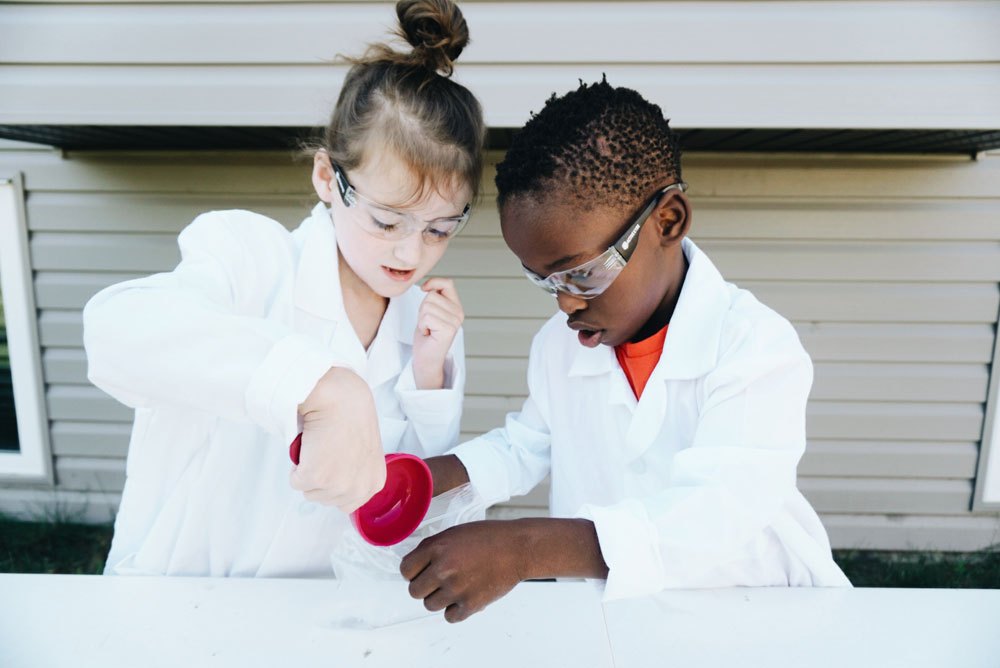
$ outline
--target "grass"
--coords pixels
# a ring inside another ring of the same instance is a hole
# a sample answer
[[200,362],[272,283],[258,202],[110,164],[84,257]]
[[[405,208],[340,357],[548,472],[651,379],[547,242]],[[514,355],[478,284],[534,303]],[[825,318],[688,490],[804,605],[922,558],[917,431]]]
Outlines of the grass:
[[1000,589],[1000,550],[992,549],[973,553],[852,551],[835,551],[834,558],[854,585],[860,587],[936,588],[965,588]]
[[87,525],[64,522],[23,522],[0,517],[0,572],[23,573],[72,574],[98,574],[102,572],[114,529],[109,525]]
[[[939,588],[973,588],[1000,589],[1000,548],[973,553],[891,552],[868,550],[839,550],[834,553],[835,559],[855,586],[866,587]],[[84,525],[61,521],[39,522],[24,522],[0,517],[0,572],[66,574],[98,574],[102,572],[114,529],[109,525]]]

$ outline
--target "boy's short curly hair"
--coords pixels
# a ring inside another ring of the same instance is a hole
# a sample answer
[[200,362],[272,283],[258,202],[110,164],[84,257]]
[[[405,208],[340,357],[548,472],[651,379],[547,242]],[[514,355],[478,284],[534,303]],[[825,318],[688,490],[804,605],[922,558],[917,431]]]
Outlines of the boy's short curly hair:
[[495,182],[498,190],[498,206],[502,207],[511,197],[523,195],[541,195],[562,191],[586,210],[598,203],[633,207],[657,189],[681,178],[680,150],[676,133],[671,128],[660,107],[646,100],[636,90],[612,87],[605,79],[590,85],[581,82],[579,88],[560,97],[553,94],[539,113],[533,114],[522,130],[515,135],[503,161],[498,164]]

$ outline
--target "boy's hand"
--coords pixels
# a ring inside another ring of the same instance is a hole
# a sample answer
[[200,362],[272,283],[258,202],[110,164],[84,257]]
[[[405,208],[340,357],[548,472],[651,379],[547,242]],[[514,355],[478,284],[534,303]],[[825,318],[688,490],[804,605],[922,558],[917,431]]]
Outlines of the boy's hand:
[[327,505],[335,505],[346,513],[351,513],[367,501],[385,485],[386,470],[374,400],[366,382],[350,369],[333,367],[323,376],[298,410],[303,417],[302,444],[299,463],[291,472],[290,483],[293,488],[303,492],[306,499]]
[[606,579],[608,572],[592,521],[580,519],[529,518],[517,520],[473,522],[453,527],[421,542],[419,546],[402,560],[400,572],[410,582],[409,591],[414,598],[422,598],[428,611],[445,610],[445,619],[450,622],[461,621],[503,596],[522,580],[563,577]]
[[526,553],[518,523],[511,521],[480,521],[456,526],[423,540],[417,548],[401,561],[400,572],[410,582],[409,591],[414,598],[423,599],[425,607],[430,611],[445,610],[444,617],[449,622],[458,622],[481,610],[507,593],[522,580]]
[[417,389],[441,389],[444,385],[444,364],[453,341],[464,320],[464,312],[453,281],[445,278],[430,278],[421,287],[427,294],[418,310],[417,327],[414,335],[412,364]]

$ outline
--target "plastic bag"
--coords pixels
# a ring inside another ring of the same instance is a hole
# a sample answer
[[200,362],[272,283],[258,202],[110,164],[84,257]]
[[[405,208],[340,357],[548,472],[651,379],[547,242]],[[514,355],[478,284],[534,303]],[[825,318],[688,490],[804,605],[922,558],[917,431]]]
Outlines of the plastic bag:
[[[336,577],[340,582],[337,604],[338,609],[334,610],[334,626],[342,628],[373,629],[426,617],[436,614],[426,610],[421,600],[413,599],[408,592],[408,584],[399,571],[402,559],[420,544],[422,540],[456,525],[484,519],[486,504],[470,484],[464,484],[434,498],[423,521],[410,537],[391,547],[378,547],[367,543],[352,527],[346,530],[331,555],[331,564]],[[389,581],[399,586],[385,586]]]

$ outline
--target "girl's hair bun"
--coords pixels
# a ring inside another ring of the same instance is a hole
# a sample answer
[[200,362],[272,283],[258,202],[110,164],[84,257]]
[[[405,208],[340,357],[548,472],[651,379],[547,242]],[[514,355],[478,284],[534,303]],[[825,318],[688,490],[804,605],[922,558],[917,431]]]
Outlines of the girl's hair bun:
[[446,76],[450,76],[453,70],[453,65],[469,41],[468,26],[458,6],[450,0],[400,0],[395,7],[399,21],[399,33],[413,48],[411,60]]

